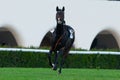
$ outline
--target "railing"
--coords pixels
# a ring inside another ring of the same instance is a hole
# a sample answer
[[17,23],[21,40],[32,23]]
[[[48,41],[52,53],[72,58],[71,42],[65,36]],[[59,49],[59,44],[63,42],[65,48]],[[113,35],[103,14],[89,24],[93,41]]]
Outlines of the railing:
[[[18,48],[0,48],[0,51],[16,51],[29,52],[34,52],[38,53],[39,52],[44,53],[48,53],[49,51],[50,50],[42,49],[32,49]],[[109,54],[116,55],[120,55],[120,52],[106,51],[70,51],[70,54]]]

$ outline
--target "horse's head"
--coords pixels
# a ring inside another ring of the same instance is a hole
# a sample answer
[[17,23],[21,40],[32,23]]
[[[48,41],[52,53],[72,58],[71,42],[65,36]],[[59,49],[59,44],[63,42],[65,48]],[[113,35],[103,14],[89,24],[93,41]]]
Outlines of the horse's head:
[[58,8],[58,5],[56,8],[57,13],[56,14],[56,18],[57,24],[64,24],[65,23],[64,18],[64,12],[65,8],[64,7],[61,9]]

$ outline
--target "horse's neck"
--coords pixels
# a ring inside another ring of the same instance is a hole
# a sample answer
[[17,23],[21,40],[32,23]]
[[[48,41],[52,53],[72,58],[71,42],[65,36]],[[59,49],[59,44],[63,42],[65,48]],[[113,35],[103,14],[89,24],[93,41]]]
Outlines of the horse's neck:
[[64,25],[62,24],[57,24],[56,30],[56,34],[61,35],[64,33]]

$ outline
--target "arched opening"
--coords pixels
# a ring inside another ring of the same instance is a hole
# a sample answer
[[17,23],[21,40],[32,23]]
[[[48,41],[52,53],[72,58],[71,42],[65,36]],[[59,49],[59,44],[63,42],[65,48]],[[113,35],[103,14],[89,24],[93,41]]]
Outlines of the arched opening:
[[103,31],[102,31],[95,37],[93,41],[90,49],[95,49],[93,48],[98,49],[119,49],[118,43],[117,42],[114,36],[110,31],[105,30]]
[[2,28],[4,27],[0,28],[0,46],[2,47],[3,46],[10,47],[14,47],[18,46],[18,45],[12,33],[6,28]]
[[52,35],[51,31],[48,31],[42,40],[41,45],[40,43],[40,47],[50,47],[52,36]]

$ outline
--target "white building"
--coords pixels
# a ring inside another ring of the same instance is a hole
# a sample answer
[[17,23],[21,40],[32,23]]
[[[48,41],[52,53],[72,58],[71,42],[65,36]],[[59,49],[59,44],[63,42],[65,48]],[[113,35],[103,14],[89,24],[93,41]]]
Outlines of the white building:
[[0,0],[0,45],[17,46],[28,47],[32,46],[36,47],[40,47],[40,45],[43,39],[47,32],[55,27],[56,23],[55,17],[56,11],[56,6],[60,7],[65,6],[65,18],[66,24],[71,26],[75,29],[76,37],[74,44],[75,47],[78,48],[88,49],[88,50],[92,48],[120,48],[120,2],[118,1],[113,1],[95,0]]

